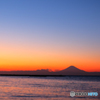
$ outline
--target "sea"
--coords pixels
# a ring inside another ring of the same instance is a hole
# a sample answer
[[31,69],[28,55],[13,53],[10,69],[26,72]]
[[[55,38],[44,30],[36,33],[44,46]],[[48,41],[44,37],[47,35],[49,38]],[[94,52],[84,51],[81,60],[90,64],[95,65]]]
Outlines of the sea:
[[[45,77],[41,77],[19,76],[0,76],[0,100],[100,100],[100,76],[69,76],[55,77],[57,76],[51,77],[49,76]],[[78,92],[88,92],[86,93],[95,92],[99,94],[96,96],[88,96],[78,95],[73,97],[69,95],[71,91]]]

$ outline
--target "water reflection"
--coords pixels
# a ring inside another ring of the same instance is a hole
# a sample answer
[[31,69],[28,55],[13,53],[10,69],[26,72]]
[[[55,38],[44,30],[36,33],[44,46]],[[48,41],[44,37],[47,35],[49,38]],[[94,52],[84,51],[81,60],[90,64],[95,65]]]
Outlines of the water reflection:
[[76,80],[73,78],[74,79],[60,78],[42,78],[37,77],[39,78],[30,77],[32,78],[26,77],[12,77],[8,76],[10,77],[0,77],[0,100],[2,99],[3,100],[48,100],[46,99],[51,100],[92,100],[98,100],[100,99],[98,95],[98,97],[70,97],[70,91],[89,92],[96,92],[100,93],[100,81],[90,81],[80,80],[80,78]]

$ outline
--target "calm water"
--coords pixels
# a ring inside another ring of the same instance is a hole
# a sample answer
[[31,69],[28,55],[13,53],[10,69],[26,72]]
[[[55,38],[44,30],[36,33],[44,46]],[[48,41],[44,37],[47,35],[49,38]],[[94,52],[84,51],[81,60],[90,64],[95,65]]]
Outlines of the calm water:
[[100,96],[98,96],[96,97],[75,97],[70,97],[70,91],[73,91],[78,92],[76,91],[83,92],[98,92],[99,94],[100,95],[100,77],[34,77],[18,76],[20,77],[14,76],[1,76],[0,79],[0,100],[100,100]]

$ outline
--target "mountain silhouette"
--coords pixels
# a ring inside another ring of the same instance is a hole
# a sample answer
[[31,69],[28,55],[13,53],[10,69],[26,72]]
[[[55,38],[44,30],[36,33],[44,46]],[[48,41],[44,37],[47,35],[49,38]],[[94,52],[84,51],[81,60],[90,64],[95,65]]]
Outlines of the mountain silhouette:
[[86,72],[84,71],[79,69],[74,66],[71,66],[61,71],[65,72],[63,71],[72,72]]
[[71,66],[65,69],[60,71],[59,73],[63,75],[82,75],[86,73],[85,71],[79,69],[74,66]]

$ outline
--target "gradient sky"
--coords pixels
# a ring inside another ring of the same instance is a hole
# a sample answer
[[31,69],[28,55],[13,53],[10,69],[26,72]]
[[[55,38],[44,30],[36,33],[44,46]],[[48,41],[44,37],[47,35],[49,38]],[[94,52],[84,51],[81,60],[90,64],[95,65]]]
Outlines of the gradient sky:
[[76,66],[76,67],[86,71],[100,71],[100,0],[0,0],[0,70],[33,70],[42,69],[61,70],[66,68],[70,66],[71,65]]

